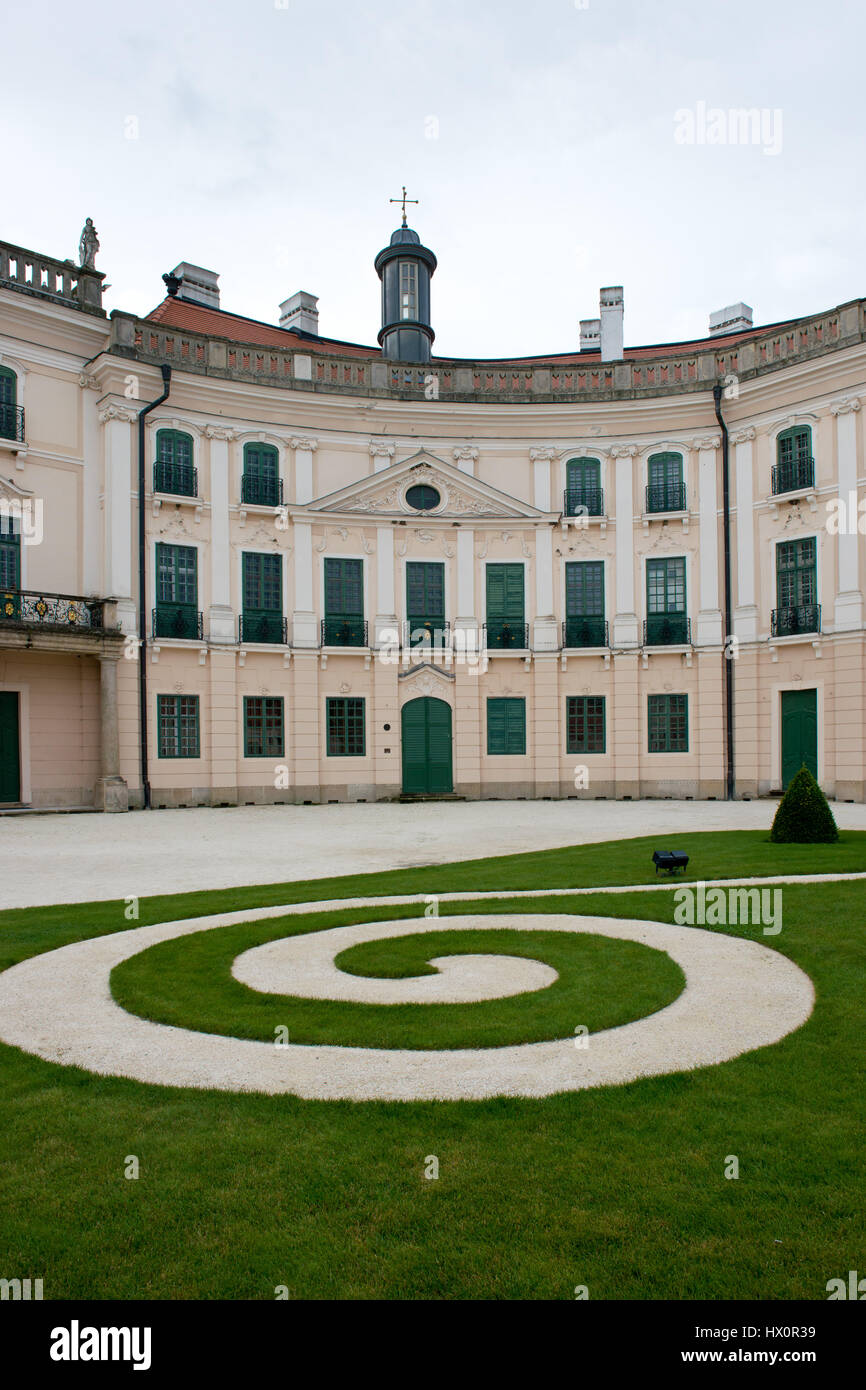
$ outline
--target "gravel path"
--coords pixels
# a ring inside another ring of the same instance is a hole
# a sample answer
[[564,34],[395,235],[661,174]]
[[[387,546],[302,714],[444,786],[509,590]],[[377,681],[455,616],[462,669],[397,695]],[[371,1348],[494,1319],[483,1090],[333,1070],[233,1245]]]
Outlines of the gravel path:
[[[103,814],[0,816],[0,908],[124,898],[388,870],[654,834],[662,842],[679,833],[702,830],[769,828],[778,802],[763,800],[750,802],[494,801],[401,804],[386,803],[152,811],[109,816]],[[843,829],[866,829],[866,805],[833,803],[834,814]]]
[[[255,909],[150,926],[79,942],[32,958],[0,974],[0,1039],[50,1061],[153,1084],[296,1095],[306,1098],[367,1100],[478,1099],[500,1096],[538,1097],[711,1065],[777,1041],[807,1021],[815,996],[810,978],[785,957],[757,942],[665,923],[555,914],[494,914],[468,919],[477,928],[585,932],[640,942],[667,952],[684,970],[687,986],[673,1004],[641,1020],[590,1035],[584,1049],[573,1038],[504,1048],[452,1050],[390,1050],[288,1044],[284,1046],[200,1033],[153,1023],[123,1011],[110,996],[109,979],[112,967],[151,945],[195,932],[282,915],[349,907],[397,905],[394,899],[368,898]],[[427,918],[354,926],[355,939],[431,931],[443,923]],[[309,943],[329,936],[328,950],[336,949],[334,931],[300,938]],[[493,894],[442,894],[441,901],[497,896]],[[375,1003],[379,981],[363,981]]]

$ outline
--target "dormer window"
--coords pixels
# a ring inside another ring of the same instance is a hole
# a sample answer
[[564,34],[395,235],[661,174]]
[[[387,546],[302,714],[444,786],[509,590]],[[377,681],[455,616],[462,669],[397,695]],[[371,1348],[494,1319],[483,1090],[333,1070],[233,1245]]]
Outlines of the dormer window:
[[417,319],[417,265],[413,262],[400,262],[400,316],[402,320],[409,320],[413,321]]

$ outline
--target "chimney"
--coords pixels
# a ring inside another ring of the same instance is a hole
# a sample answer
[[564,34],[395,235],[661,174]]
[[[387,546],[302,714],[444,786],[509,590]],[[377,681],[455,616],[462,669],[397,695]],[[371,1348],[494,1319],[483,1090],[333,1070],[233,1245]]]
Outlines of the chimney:
[[279,325],[282,328],[319,337],[318,312],[317,306],[318,297],[301,290],[281,303]]
[[220,309],[220,297],[218,285],[219,274],[183,261],[170,272],[170,277],[177,279],[179,283],[177,294],[178,299],[216,309]]
[[709,337],[751,329],[753,325],[753,308],[742,301],[711,313],[709,317]]
[[624,311],[622,286],[600,288],[600,348],[602,361],[614,361],[623,359],[623,323]]
[[580,351],[600,351],[600,345],[601,319],[596,319],[580,320]]

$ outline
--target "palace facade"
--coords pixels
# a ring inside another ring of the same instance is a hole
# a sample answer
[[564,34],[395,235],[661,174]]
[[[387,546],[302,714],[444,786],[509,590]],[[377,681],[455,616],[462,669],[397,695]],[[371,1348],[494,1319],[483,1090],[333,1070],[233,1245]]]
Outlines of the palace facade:
[[437,258],[403,225],[374,262],[382,283],[382,324],[376,348],[319,337],[315,297],[302,291],[280,305],[280,322],[266,325],[222,309],[216,274],[184,262],[165,278],[168,294],[148,317],[102,310],[102,273],[0,242],[0,805],[64,808],[296,803],[430,796],[481,798],[755,797],[777,793],[805,762],[831,798],[862,801],[866,792],[865,555],[857,501],[865,484],[862,398],[866,392],[866,301],[789,322],[754,328],[746,305],[716,316],[705,340],[631,349],[623,347],[623,291],[602,289],[599,319],[582,322],[580,348],[569,354],[502,362],[435,357],[429,295]]

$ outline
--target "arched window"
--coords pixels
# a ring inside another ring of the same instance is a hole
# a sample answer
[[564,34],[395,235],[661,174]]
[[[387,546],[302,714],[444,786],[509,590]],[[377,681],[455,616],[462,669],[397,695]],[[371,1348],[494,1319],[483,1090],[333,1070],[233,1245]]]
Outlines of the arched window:
[[23,409],[17,405],[17,376],[10,368],[0,367],[0,436],[16,440],[23,440]]
[[671,451],[666,451],[651,455],[648,461],[647,513],[660,512],[684,511],[686,507],[686,490],[683,475],[683,459],[681,454]]
[[777,494],[814,486],[815,472],[814,458],[812,454],[812,434],[810,426],[798,425],[781,431],[777,438],[777,460],[772,472],[772,493]]
[[282,502],[282,481],[279,476],[279,464],[278,451],[274,446],[258,443],[247,443],[244,448],[244,464],[241,495],[242,502],[255,505],[276,506]]
[[193,440],[190,435],[173,429],[161,429],[157,431],[156,448],[156,462],[154,468],[154,491],[184,496],[197,496],[197,471],[193,465]]
[[599,459],[581,456],[568,460],[566,467],[566,488],[564,512],[566,516],[584,515],[599,516],[603,514],[603,495],[601,487],[601,465]]

